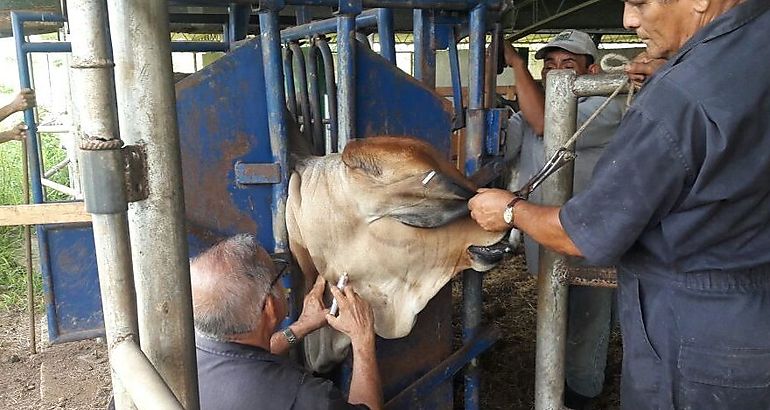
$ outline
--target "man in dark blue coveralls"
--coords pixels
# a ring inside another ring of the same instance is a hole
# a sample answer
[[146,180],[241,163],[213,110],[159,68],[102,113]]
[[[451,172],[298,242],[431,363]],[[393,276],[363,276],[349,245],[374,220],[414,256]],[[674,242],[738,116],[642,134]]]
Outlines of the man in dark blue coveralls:
[[763,68],[770,59],[770,0],[625,0],[624,24],[645,41],[649,57],[669,59],[644,85],[596,167],[590,185],[561,207],[538,206],[515,198],[505,190],[483,190],[468,203],[475,220],[488,231],[509,229],[502,216],[507,207],[513,210],[512,224],[554,251],[583,257],[592,263],[618,265],[619,306],[624,348],[621,400],[624,409],[770,409],[770,161],[770,70]]

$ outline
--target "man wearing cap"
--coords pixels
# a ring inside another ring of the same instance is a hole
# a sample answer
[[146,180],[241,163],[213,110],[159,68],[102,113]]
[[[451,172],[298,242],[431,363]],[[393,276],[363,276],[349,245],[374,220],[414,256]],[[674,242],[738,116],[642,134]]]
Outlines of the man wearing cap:
[[[612,289],[574,286],[569,291],[568,328],[566,363],[566,385],[565,404],[574,409],[583,408],[591,398],[597,396],[602,391],[611,323],[611,313],[614,293]],[[520,111],[510,119],[507,130],[506,155],[512,163],[518,162],[519,172],[516,187],[520,187],[540,169],[545,162],[543,135],[544,125],[544,91],[528,71],[527,64],[515,51],[510,44],[504,43],[505,63],[513,68],[516,82],[516,90]],[[551,69],[573,69],[578,75],[595,74],[601,70],[596,63],[598,58],[598,49],[588,34],[577,30],[567,30],[558,34],[544,47],[535,54],[535,58],[543,60],[542,79]],[[623,115],[623,102],[616,98],[591,123],[576,143],[576,158],[574,176],[574,191],[579,192],[587,185],[594,166],[605,147],[610,141]],[[604,97],[581,97],[578,101],[578,127],[607,99]],[[527,265],[530,275],[538,274],[538,257],[539,245],[530,238],[525,236],[524,242]],[[542,203],[541,191],[535,191],[529,199],[535,203]]]
[[770,72],[756,68],[770,59],[767,36],[770,25],[770,3],[766,0],[625,0],[624,27],[634,30],[647,47],[648,57],[669,59],[645,84],[624,117],[616,135],[597,164],[588,187],[561,206],[542,206],[515,199],[513,193],[497,189],[483,190],[468,202],[472,217],[486,230],[499,231],[515,226],[546,247],[566,255],[579,256],[593,263],[614,263],[618,270],[618,310],[623,338],[623,366],[620,397],[622,409],[721,409],[770,410],[770,225],[770,114]]

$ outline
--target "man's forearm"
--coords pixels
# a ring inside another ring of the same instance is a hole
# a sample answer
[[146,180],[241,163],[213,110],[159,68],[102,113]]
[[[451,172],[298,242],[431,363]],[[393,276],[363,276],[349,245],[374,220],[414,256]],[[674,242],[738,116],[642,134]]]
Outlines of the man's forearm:
[[4,120],[8,117],[15,112],[11,104],[1,107],[0,108],[0,121]]
[[543,135],[544,125],[545,97],[542,89],[534,79],[525,64],[512,65],[514,71],[516,84],[516,94],[521,112],[524,118],[537,135]]
[[530,236],[534,240],[544,246],[559,253],[574,256],[582,256],[580,251],[566,233],[561,224],[559,217],[560,208],[552,206],[543,206],[532,204],[528,202],[521,201],[515,206],[514,221],[516,227]]
[[[287,353],[291,347],[288,342],[288,341],[281,331],[273,333],[270,340],[270,352],[277,355],[283,355]],[[303,339],[308,334],[314,330],[300,321],[298,321],[288,326],[299,340]]]
[[374,410],[382,409],[383,405],[382,393],[380,376],[375,354],[374,337],[369,341],[353,344],[353,370],[351,380],[348,402],[352,404],[363,404]]

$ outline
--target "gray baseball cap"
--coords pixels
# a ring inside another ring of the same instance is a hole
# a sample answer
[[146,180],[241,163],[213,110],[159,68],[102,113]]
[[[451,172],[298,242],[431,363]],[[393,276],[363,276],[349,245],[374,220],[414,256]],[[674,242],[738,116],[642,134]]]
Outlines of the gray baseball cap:
[[598,61],[598,50],[593,41],[587,33],[577,30],[565,30],[558,34],[546,44],[546,46],[537,51],[535,55],[535,59],[544,59],[547,52],[554,48],[562,49],[575,54],[589,55],[593,57],[594,61]]

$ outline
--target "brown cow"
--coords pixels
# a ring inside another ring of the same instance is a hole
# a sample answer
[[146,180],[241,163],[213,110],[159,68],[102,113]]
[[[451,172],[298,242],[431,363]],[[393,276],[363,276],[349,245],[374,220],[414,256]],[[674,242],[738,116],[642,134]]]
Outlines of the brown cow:
[[[469,218],[466,203],[477,188],[429,144],[413,138],[384,136],[351,141],[342,154],[306,158],[298,163],[290,179],[286,215],[291,250],[298,262],[308,284],[312,284],[317,274],[323,275],[329,283],[335,283],[343,272],[349,273],[349,282],[374,309],[376,333],[385,338],[398,338],[407,335],[413,327],[416,316],[433,296],[458,272],[470,268],[480,271],[491,269],[502,257],[499,247],[492,246],[502,240],[503,234],[486,232]],[[329,360],[342,361],[348,344],[341,333],[331,337],[322,334],[319,339],[308,338],[305,345],[308,362],[316,371],[328,370]],[[323,328],[321,333],[334,332]]]

